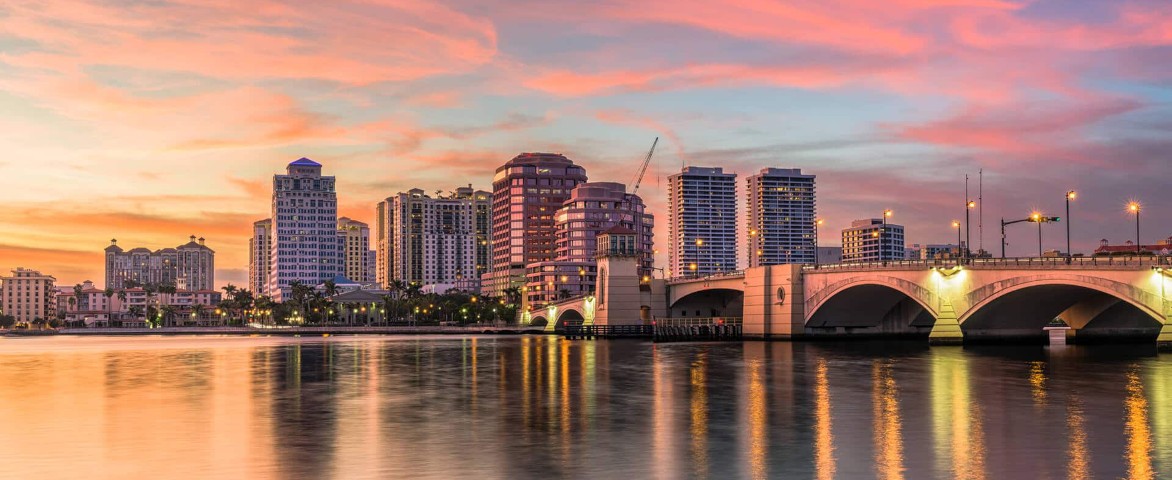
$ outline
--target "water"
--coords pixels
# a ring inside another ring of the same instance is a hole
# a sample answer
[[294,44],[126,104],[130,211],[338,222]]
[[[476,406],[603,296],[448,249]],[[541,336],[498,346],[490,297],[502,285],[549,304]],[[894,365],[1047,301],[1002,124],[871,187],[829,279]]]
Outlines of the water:
[[859,478],[1147,478],[1172,471],[1172,358],[1148,348],[1096,349],[1028,347],[983,349],[854,343],[761,343],[653,344],[635,341],[566,341],[550,337],[341,337],[317,338],[216,337],[0,338],[0,477],[9,478]]

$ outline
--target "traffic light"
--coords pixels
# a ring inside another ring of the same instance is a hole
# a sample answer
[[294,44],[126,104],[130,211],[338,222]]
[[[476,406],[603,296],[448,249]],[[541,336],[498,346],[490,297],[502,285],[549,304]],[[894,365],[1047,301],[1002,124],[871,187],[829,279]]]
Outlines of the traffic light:
[[1054,216],[1056,217],[1047,217],[1043,220],[1045,221],[1048,222],[1059,222],[1061,219],[1061,217]]

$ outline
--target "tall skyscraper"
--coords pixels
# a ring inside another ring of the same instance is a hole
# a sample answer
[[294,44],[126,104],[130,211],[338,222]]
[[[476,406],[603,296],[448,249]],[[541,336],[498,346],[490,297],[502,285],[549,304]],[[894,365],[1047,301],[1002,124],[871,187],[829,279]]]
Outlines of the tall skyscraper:
[[859,262],[870,262],[905,259],[905,249],[904,226],[888,223],[884,224],[881,218],[854,220],[851,227],[842,231],[842,262],[846,263]]
[[446,286],[470,290],[480,289],[480,275],[487,265],[483,247],[490,235],[487,213],[490,194],[484,191],[474,191],[471,186],[459,188],[447,195],[428,196],[422,189],[413,189],[388,198],[375,207],[378,213],[377,246],[378,281],[385,285],[396,280],[409,284]]
[[338,236],[342,246],[344,270],[343,274],[347,278],[361,284],[374,282],[375,278],[370,275],[370,229],[366,223],[358,221],[342,216],[338,221]]
[[579,184],[587,181],[586,170],[562,155],[547,153],[522,153],[497,169],[493,181],[492,216],[492,260],[481,291],[491,295],[501,295],[506,288],[523,286],[525,279],[525,266],[534,263],[552,260],[555,255],[555,213],[570,196],[570,191]]
[[643,200],[637,195],[626,193],[625,184],[609,182],[589,182],[580,184],[571,191],[570,197],[555,214],[555,256],[553,260],[527,264],[526,289],[530,305],[539,305],[557,300],[562,295],[579,296],[595,291],[597,272],[597,237],[609,229],[620,226],[633,232],[640,256],[638,273],[640,277],[649,276],[653,265],[653,216],[647,212]]
[[127,288],[127,281],[141,285],[171,285],[183,290],[214,290],[214,251],[205,245],[205,238],[197,238],[192,234],[188,243],[172,248],[165,248],[153,251],[140,247],[124,251],[117,243],[116,239],[111,240],[111,244],[104,249],[105,263],[105,287],[117,290]]
[[277,301],[287,300],[290,293],[290,285],[296,281],[313,286],[331,279],[343,272],[343,257],[337,233],[337,203],[334,177],[321,175],[322,165],[307,158],[301,158],[287,165],[287,174],[273,175],[271,265],[267,292]]
[[12,315],[17,323],[30,323],[37,319],[51,320],[55,315],[56,303],[55,277],[41,274],[39,271],[22,268],[12,269],[12,276],[6,277],[0,277],[0,307],[5,315]]
[[749,267],[784,264],[813,264],[816,256],[814,248],[815,223],[815,175],[803,175],[800,169],[764,168],[758,174],[747,177],[748,215],[748,263]]
[[256,295],[267,294],[268,286],[269,272],[272,264],[271,259],[271,241],[272,219],[265,219],[253,223],[253,234],[249,241],[249,283],[248,288]]
[[686,167],[679,173],[669,177],[669,236],[670,240],[669,267],[671,276],[700,276],[736,270],[737,266],[737,234],[736,173],[724,173],[720,167]]

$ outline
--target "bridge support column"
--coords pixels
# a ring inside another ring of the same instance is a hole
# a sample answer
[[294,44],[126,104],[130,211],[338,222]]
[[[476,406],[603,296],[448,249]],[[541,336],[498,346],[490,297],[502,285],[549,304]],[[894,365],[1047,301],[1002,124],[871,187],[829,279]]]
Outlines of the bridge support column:
[[1158,350],[1172,350],[1172,308],[1165,302],[1163,314],[1163,325],[1157,337],[1157,346]]
[[951,302],[943,299],[939,309],[938,316],[929,335],[929,345],[959,345],[963,343],[963,333],[959,324],[957,314]]
[[764,267],[750,268],[745,271],[743,320],[743,337],[751,339],[774,339],[787,340],[802,336],[805,332],[804,292],[801,265],[775,265]]

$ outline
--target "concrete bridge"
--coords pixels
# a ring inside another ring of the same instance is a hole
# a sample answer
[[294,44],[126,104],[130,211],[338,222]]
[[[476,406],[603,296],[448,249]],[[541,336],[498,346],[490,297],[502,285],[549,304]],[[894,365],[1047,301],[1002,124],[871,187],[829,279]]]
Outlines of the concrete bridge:
[[1058,317],[1071,328],[1066,332],[1070,341],[1082,343],[1101,341],[1147,341],[1172,342],[1172,292],[1172,265],[1167,257],[1110,258],[1042,259],[973,259],[960,266],[954,261],[899,261],[871,264],[826,265],[816,269],[809,266],[785,265],[762,267],[718,276],[674,279],[666,282],[666,311],[653,312],[659,317],[743,317],[745,337],[767,339],[796,339],[836,336],[890,336],[927,337],[934,343],[997,341],[1043,341],[1047,333],[1042,329]]

